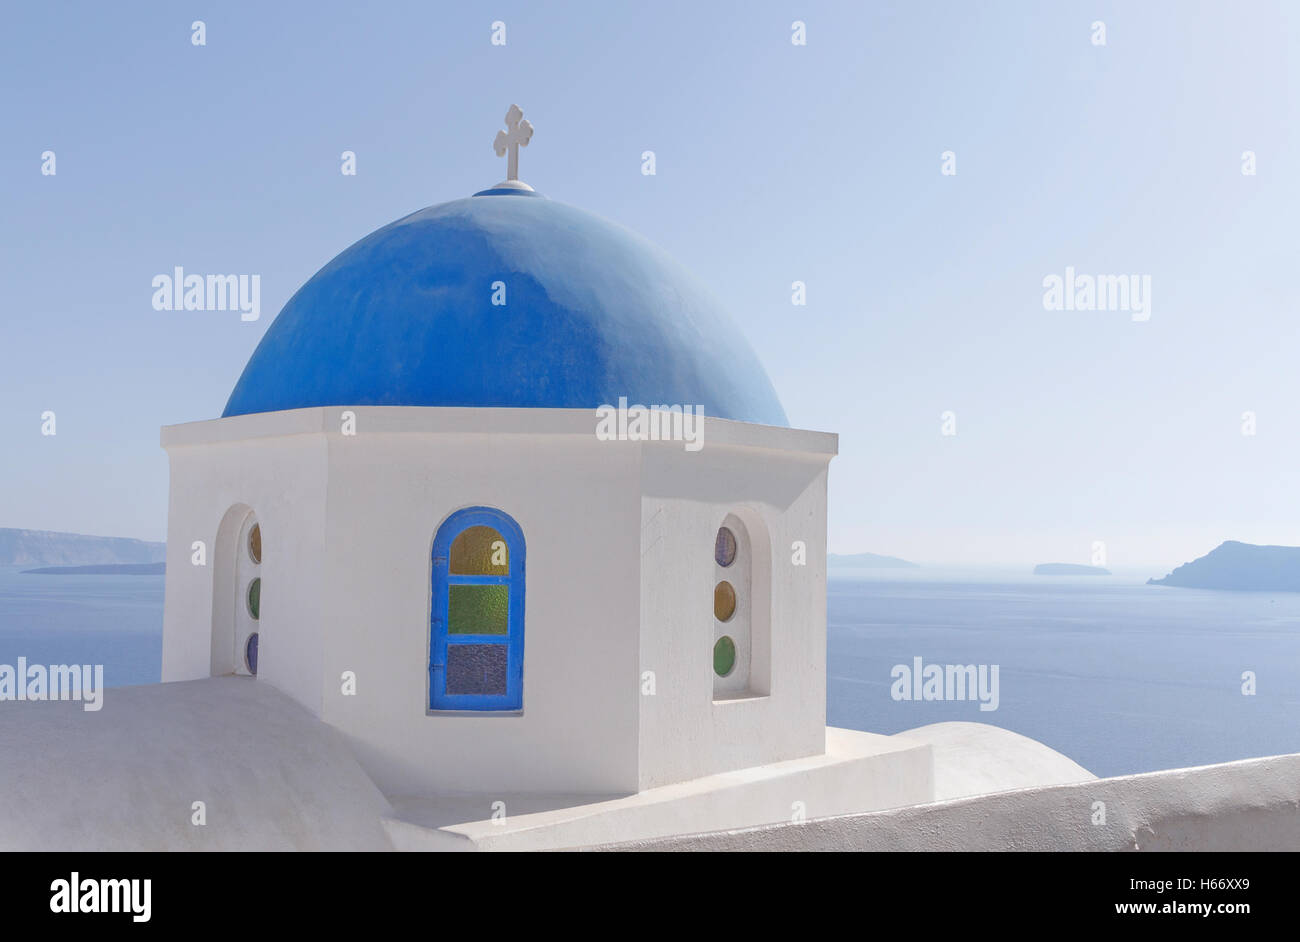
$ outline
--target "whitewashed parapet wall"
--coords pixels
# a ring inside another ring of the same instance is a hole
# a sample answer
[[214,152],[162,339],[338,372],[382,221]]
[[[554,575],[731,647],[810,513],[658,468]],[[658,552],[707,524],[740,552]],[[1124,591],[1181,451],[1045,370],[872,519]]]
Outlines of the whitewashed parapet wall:
[[[604,846],[611,850],[787,851],[988,851],[1294,851],[1300,848],[1300,753],[1189,768],[985,795],[898,809],[732,831],[698,834]],[[1105,823],[1095,823],[1098,802],[1105,803]]]

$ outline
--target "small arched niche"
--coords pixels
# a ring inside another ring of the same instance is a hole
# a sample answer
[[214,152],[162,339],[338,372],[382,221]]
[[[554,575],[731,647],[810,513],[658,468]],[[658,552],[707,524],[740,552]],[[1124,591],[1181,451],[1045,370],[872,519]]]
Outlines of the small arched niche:
[[251,507],[237,503],[228,510],[219,526],[213,554],[214,575],[210,673],[214,676],[236,674],[248,676],[256,675],[260,635],[263,546],[263,536],[260,521]]
[[715,534],[713,553],[713,578],[712,608],[713,644],[711,654],[714,700],[723,700],[767,695],[770,691],[770,640],[771,552],[766,529],[760,514],[748,508],[734,508],[722,521]]

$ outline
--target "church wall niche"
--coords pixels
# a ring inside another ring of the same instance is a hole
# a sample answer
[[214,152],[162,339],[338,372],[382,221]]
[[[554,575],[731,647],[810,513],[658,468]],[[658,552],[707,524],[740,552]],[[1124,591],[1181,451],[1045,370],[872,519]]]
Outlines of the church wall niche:
[[[770,689],[771,551],[767,529],[759,512],[739,505],[724,517],[715,540],[714,645],[713,695],[715,700],[743,697],[766,696]],[[719,606],[732,608],[728,618],[722,619]]]
[[249,674],[238,649],[243,634],[245,640],[248,633],[247,600],[247,585],[253,577],[252,569],[260,570],[260,562],[251,567],[246,557],[249,535],[257,518],[251,507],[243,503],[237,503],[229,508],[222,518],[213,549],[213,585],[210,676],[221,676],[239,673]]
[[[757,461],[753,452],[718,441],[730,428],[721,425],[712,443],[695,456],[667,448],[644,448],[641,665],[656,674],[656,696],[642,696],[639,785],[644,789],[723,772],[817,754],[825,749],[825,519],[828,452],[799,449],[794,441],[787,450],[767,449]],[[737,668],[725,678],[735,685],[719,683],[713,651],[720,635],[741,629],[746,598],[749,603],[749,678],[743,678],[744,644],[737,644]],[[734,575],[743,565],[743,540],[738,540],[737,561],[724,568],[716,558],[719,529],[726,524],[749,538],[749,590],[743,577]],[[717,584],[732,580],[738,604],[734,616],[723,623],[717,617]],[[790,552],[796,540],[807,548],[796,562]]]

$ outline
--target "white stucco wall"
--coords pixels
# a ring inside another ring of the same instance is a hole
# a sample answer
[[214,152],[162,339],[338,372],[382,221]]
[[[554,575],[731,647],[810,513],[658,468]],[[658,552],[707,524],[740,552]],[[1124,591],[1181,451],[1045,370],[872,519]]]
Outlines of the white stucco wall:
[[[250,507],[261,525],[263,546],[261,613],[259,637],[259,680],[280,688],[317,715],[321,712],[321,613],[327,600],[324,575],[326,484],[326,444],[309,418],[298,413],[282,413],[277,416],[248,416],[164,429],[163,440],[171,461],[162,668],[163,681],[196,679],[213,675],[212,644],[215,617],[226,618],[230,606],[242,603],[244,587],[231,578],[238,546],[238,519],[228,535],[220,531],[232,508]],[[206,543],[206,566],[192,565],[193,542]]]
[[[825,553],[826,465],[835,450],[836,436],[709,419],[703,450],[689,453],[681,444],[598,440],[592,410],[339,408],[236,417],[164,429],[172,469],[163,679],[203,678],[212,671],[213,610],[244,589],[221,577],[236,540],[217,536],[223,519],[247,506],[263,529],[262,604],[258,681],[277,686],[343,732],[372,777],[390,796],[461,792],[628,794],[648,787],[822,752],[825,730]],[[439,525],[453,512],[473,505],[497,508],[517,521],[526,544],[523,710],[516,714],[428,713],[430,550]],[[713,702],[713,537],[729,512],[747,518],[765,606],[755,617],[764,627],[771,695]],[[209,541],[209,566],[191,567],[188,548],[196,538]],[[807,566],[790,565],[790,543],[806,542]],[[643,671],[657,671],[657,695],[642,696]],[[355,678],[355,695],[344,694],[344,672]]]
[[[702,776],[820,753],[824,743],[826,691],[826,468],[836,449],[835,435],[766,428],[762,440],[728,438],[746,427],[716,420],[707,424],[706,447],[693,454],[670,442],[643,446],[641,517],[641,670],[654,672],[655,695],[641,697],[641,789]],[[754,566],[748,592],[764,608],[748,612],[754,624],[759,679],[751,695],[729,692],[715,700],[712,648],[715,640],[714,591],[718,570],[712,558],[717,531],[729,514],[739,514],[746,524]],[[796,566],[792,560],[795,540],[806,546],[806,564]]]
[[[636,790],[637,482],[636,449],[596,440],[590,412],[576,424],[516,409],[508,427],[486,432],[429,415],[433,410],[358,410],[358,435],[348,438],[329,431],[328,581],[332,598],[323,625],[327,638],[324,718],[350,736],[359,755],[388,794],[477,791],[612,793]],[[453,511],[472,506],[496,507],[517,521],[526,543],[523,709],[518,715],[460,713],[427,715],[431,545],[439,526]],[[357,696],[342,696],[339,678],[345,669],[357,673]]]

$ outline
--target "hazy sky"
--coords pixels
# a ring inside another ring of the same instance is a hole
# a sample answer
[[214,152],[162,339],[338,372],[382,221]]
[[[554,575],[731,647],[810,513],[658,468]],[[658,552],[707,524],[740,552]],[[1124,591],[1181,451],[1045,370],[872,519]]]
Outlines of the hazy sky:
[[[248,356],[290,294],[333,256],[372,230],[420,207],[464,196],[505,176],[490,146],[508,104],[518,101],[537,131],[521,158],[521,176],[548,195],[619,221],[660,244],[708,282],[748,333],[796,426],[839,432],[841,453],[831,464],[830,548],[896,554],[926,562],[1088,562],[1094,540],[1105,541],[1109,563],[1166,569],[1227,540],[1300,544],[1300,336],[1298,329],[1300,3],[1166,3],[494,2],[490,4],[373,3],[25,4],[10,10],[0,41],[0,276],[6,292],[0,343],[0,525],[163,539],[168,479],[159,426],[218,416]],[[194,273],[260,273],[263,317],[249,324],[235,313],[154,311],[150,279],[179,265]],[[1150,276],[1150,320],[1122,311],[1045,311],[1043,278],[1077,273]],[[207,46],[191,45],[191,21],[205,20]],[[357,176],[340,174],[342,151],[357,153]],[[791,305],[792,281],[807,283],[807,306]],[[642,151],[656,151],[657,175],[641,175]],[[505,47],[490,44],[492,21],[507,23]],[[807,46],[791,44],[792,21],[807,23]],[[57,435],[40,434],[44,411],[57,413]],[[57,175],[41,175],[44,151],[55,151]],[[956,175],[941,174],[944,151],[956,153]],[[1256,413],[1256,435],[1242,435],[1243,412]],[[1242,174],[1245,150],[1255,152],[1257,174]],[[946,411],[955,413],[956,435],[941,434]]]

